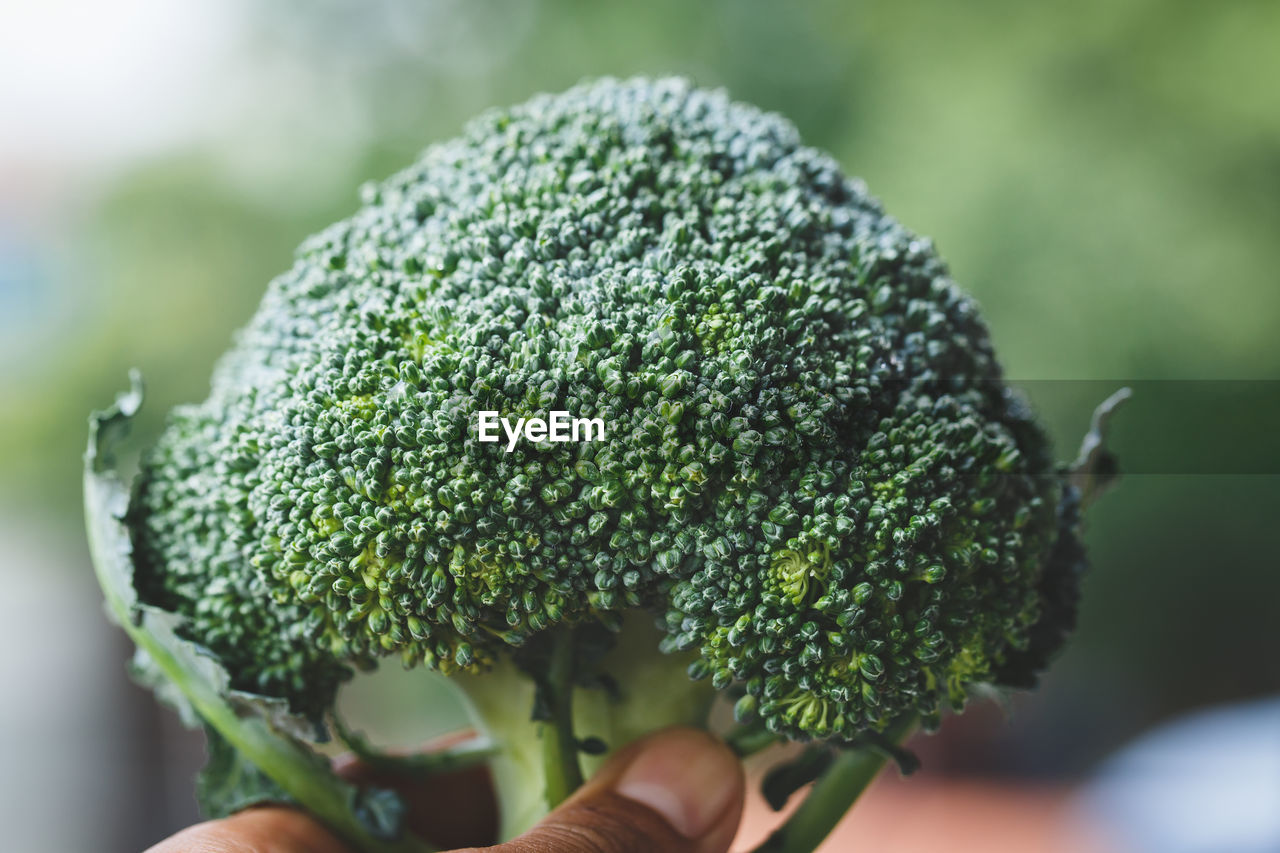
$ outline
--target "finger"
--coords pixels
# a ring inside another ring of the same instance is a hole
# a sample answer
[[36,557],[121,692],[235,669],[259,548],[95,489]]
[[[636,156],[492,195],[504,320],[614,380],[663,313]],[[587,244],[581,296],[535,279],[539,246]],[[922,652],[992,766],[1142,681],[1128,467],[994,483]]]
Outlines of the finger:
[[405,778],[392,772],[381,771],[357,763],[344,766],[338,772],[346,779],[362,786],[370,785],[397,790],[406,805],[405,825],[411,832],[441,848],[450,849],[464,844],[489,843],[497,838],[498,813],[488,768],[479,766],[406,782]]
[[[441,848],[450,849],[466,844],[491,843],[497,838],[498,811],[488,767],[483,765],[427,776],[410,777],[391,770],[381,770],[362,763],[354,755],[343,755],[334,760],[334,768],[338,775],[360,786],[371,785],[395,790],[401,795],[406,807],[405,826],[416,835]],[[420,749],[426,753],[447,748],[477,737],[473,731],[453,732],[429,742]]]
[[726,853],[741,817],[744,783],[740,762],[724,744],[705,732],[684,728],[667,730],[643,739],[621,751],[585,786],[524,836],[490,849],[491,853],[646,853],[659,850],[674,853]]
[[224,819],[208,821],[188,828],[148,849],[145,853],[351,853],[348,849],[318,823],[300,812],[280,807],[265,807],[246,810]]

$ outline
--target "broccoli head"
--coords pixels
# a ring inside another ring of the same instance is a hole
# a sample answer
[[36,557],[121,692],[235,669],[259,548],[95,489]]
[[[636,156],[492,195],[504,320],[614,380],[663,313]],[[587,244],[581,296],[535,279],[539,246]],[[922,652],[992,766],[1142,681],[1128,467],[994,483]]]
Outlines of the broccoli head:
[[[828,156],[804,145],[785,119],[672,79],[597,82],[486,115],[385,182],[365,186],[357,213],[306,241],[216,371],[207,401],[177,409],[144,463],[128,512],[139,601],[181,616],[179,632],[224,664],[233,689],[280,698],[301,714],[320,718],[349,674],[389,654],[473,684],[508,675],[534,683],[542,720],[553,716],[556,657],[570,662],[569,692],[598,688],[612,703],[649,702],[639,728],[667,723],[650,685],[642,696],[628,669],[670,660],[661,691],[731,697],[743,731],[855,747],[962,705],[974,684],[1028,685],[1072,626],[1081,560],[1075,492],[1054,469],[1045,435],[1003,377],[975,304],[955,286],[931,243],[903,228]],[[480,442],[479,412],[543,419],[557,409],[603,422],[601,441]],[[629,636],[645,649],[621,654]]]

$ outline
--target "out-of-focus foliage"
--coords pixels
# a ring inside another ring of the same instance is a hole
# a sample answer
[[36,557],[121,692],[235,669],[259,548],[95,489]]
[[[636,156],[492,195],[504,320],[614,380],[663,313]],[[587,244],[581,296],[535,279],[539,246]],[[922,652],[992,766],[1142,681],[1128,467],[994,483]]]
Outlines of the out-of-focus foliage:
[[[127,367],[141,367],[151,388],[143,434],[173,402],[203,399],[211,364],[303,236],[356,208],[356,184],[404,165],[426,142],[455,134],[465,116],[601,74],[679,72],[791,117],[809,143],[829,150],[910,228],[934,238],[960,283],[979,299],[1011,376],[1022,379],[1275,377],[1280,369],[1280,345],[1271,327],[1280,315],[1280,112],[1273,107],[1280,70],[1280,5],[1268,2],[1088,2],[1083,4],[766,2],[599,4],[580,2],[286,2],[245,5],[254,26],[234,72],[244,78],[242,121],[201,145],[146,162],[103,190],[50,264],[46,291],[59,307],[0,347],[8,368],[0,378],[0,497],[41,505],[75,522],[83,413],[122,386]],[[1276,477],[1178,476],[1175,457],[1164,474],[1136,475],[1103,502],[1090,535],[1094,565],[1078,640],[1047,690],[1107,692],[1121,685],[1135,724],[1186,706],[1278,688],[1280,665],[1261,651],[1273,647],[1280,597],[1273,518],[1280,506]],[[1173,399],[1165,405],[1132,404],[1117,426],[1116,451],[1186,448],[1185,421]],[[1093,402],[1071,408],[1038,390],[1065,460]],[[21,302],[0,292],[0,314]]]

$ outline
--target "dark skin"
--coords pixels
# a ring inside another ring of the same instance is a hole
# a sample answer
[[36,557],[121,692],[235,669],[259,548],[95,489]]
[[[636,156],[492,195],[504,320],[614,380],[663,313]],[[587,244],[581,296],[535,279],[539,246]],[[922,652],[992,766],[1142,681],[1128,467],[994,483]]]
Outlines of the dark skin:
[[[678,728],[653,734],[620,750],[576,793],[520,838],[495,846],[482,848],[457,846],[494,837],[497,813],[486,769],[480,767],[442,775],[409,786],[348,760],[340,760],[336,769],[349,779],[398,788],[406,799],[409,829],[438,846],[457,851],[485,849],[497,853],[642,853],[727,853],[741,818],[744,784],[740,763],[724,744],[702,731]],[[150,848],[149,853],[352,853],[348,848],[321,825],[297,810],[280,807],[262,807],[188,828]]]

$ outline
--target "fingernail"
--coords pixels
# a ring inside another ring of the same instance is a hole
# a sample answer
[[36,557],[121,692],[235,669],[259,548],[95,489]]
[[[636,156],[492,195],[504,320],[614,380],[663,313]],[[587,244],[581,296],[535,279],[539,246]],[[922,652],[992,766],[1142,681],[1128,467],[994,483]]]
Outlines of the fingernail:
[[725,747],[715,742],[709,735],[689,730],[681,730],[658,736],[632,763],[623,773],[616,784],[615,791],[622,796],[641,803],[659,814],[680,834],[690,839],[700,837],[712,829],[738,792],[738,759]]

